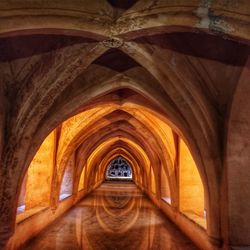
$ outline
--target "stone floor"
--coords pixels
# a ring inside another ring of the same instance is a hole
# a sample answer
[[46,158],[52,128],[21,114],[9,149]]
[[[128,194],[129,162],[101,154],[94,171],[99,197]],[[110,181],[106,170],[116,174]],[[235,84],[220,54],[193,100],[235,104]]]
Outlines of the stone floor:
[[131,183],[105,183],[100,187],[84,199],[62,217],[22,248],[28,250],[56,250],[74,250],[78,249],[95,250],[142,250],[155,249],[159,250],[172,249],[170,250],[181,249],[186,250],[197,249],[190,240],[185,237],[162,213],[156,206],[137,189],[135,185]]

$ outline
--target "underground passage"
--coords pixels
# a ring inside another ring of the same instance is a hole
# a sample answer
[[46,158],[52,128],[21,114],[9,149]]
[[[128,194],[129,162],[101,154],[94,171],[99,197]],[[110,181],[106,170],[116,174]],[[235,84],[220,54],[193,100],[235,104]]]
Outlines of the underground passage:
[[0,250],[38,249],[45,250],[53,249],[62,250],[87,249],[98,250],[161,249],[250,250],[250,110],[250,2],[246,0],[115,0],[0,0],[0,227]]

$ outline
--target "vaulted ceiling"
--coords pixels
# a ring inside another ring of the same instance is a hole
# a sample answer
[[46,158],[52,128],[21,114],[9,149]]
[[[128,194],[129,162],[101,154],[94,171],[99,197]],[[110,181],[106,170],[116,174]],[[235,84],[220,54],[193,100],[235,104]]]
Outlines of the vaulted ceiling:
[[165,142],[161,134],[168,125],[172,132],[185,140],[198,166],[205,188],[210,195],[211,209],[215,222],[209,228],[211,235],[221,234],[216,226],[220,212],[215,204],[219,202],[220,186],[222,178],[227,124],[235,91],[245,69],[250,52],[249,42],[250,38],[249,20],[250,10],[248,1],[164,1],[137,0],[123,1],[101,0],[47,1],[45,6],[44,1],[11,1],[3,0],[0,4],[0,65],[1,97],[0,106],[1,130],[5,134],[0,136],[2,159],[5,174],[10,175],[14,178],[0,184],[2,190],[5,184],[13,195],[10,199],[14,201],[23,176],[36,152],[43,141],[52,130],[83,114],[85,121],[79,120],[81,125],[75,123],[75,130],[68,142],[70,146],[60,153],[65,157],[74,151],[80,152],[81,157],[91,155],[103,142],[108,144],[96,159],[101,159],[108,151],[119,152],[126,151],[125,155],[141,162],[144,156],[136,153],[134,143],[141,147],[151,161],[163,160],[161,153]]

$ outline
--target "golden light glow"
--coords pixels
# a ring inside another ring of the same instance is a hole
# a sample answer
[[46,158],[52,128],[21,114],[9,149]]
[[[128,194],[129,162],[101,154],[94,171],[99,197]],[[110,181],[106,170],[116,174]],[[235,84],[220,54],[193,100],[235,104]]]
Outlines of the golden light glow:
[[46,138],[33,159],[29,167],[26,188],[26,197],[25,201],[26,209],[29,209],[38,206],[49,206],[49,202],[51,190],[51,186],[53,169],[54,157],[53,158],[54,152],[54,132],[52,132]]
[[187,146],[182,139],[180,142],[180,169],[179,173],[180,187],[180,210],[183,212],[188,214],[191,213],[195,214],[201,217],[204,217],[204,191],[200,176],[195,163],[189,150]]
[[[52,172],[56,170],[56,177],[59,182],[58,188],[60,188],[65,178],[65,169],[70,163],[72,166],[72,182],[73,193],[82,190],[91,190],[99,183],[104,181],[105,171],[108,164],[114,157],[121,155],[129,162],[133,170],[133,178],[136,184],[152,193],[155,196],[159,190],[160,196],[164,198],[170,198],[179,203],[180,211],[186,214],[192,214],[202,217],[204,214],[204,194],[203,185],[195,163],[187,146],[179,136],[179,148],[177,152],[174,136],[174,132],[166,121],[161,119],[161,116],[146,107],[130,102],[125,102],[121,104],[111,103],[107,103],[100,106],[96,106],[74,116],[63,122],[60,131],[58,142],[56,162],[54,158],[55,146],[55,132],[51,133],[44,141],[33,160],[29,168],[27,184],[26,201],[27,207],[41,206],[39,205],[48,206],[51,190]],[[118,110],[124,116],[134,129],[139,129],[135,133],[142,133],[137,141],[137,134],[135,134],[135,141],[131,138],[126,137],[126,131],[120,135],[111,135],[99,143],[93,141],[77,151],[80,155],[73,161],[70,160],[82,143],[98,130],[112,125],[113,122],[112,117],[103,119],[116,110]],[[179,168],[179,183],[173,178],[176,178],[176,168]],[[142,123],[148,131],[144,133],[141,129]],[[145,140],[146,148],[141,143],[141,139]],[[134,117],[128,120],[126,115],[130,117]],[[179,167],[175,164],[179,161]],[[41,182],[47,184],[42,186]],[[179,196],[179,201],[175,199]]]
[[82,171],[79,183],[78,187],[78,191],[82,190],[83,188],[84,190],[85,179],[86,167],[84,166]]

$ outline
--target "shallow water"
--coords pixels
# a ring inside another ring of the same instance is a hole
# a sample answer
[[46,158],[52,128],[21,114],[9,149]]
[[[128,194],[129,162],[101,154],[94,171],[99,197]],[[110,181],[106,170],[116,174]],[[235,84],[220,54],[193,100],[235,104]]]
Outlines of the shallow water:
[[178,249],[189,250],[197,249],[190,240],[186,238],[174,224],[170,222],[158,208],[132,183],[104,183],[97,189],[80,202],[62,217],[32,240],[21,249],[32,250],[78,250],[82,249],[87,250],[145,250],[153,249],[162,250],[169,249],[173,250]]

